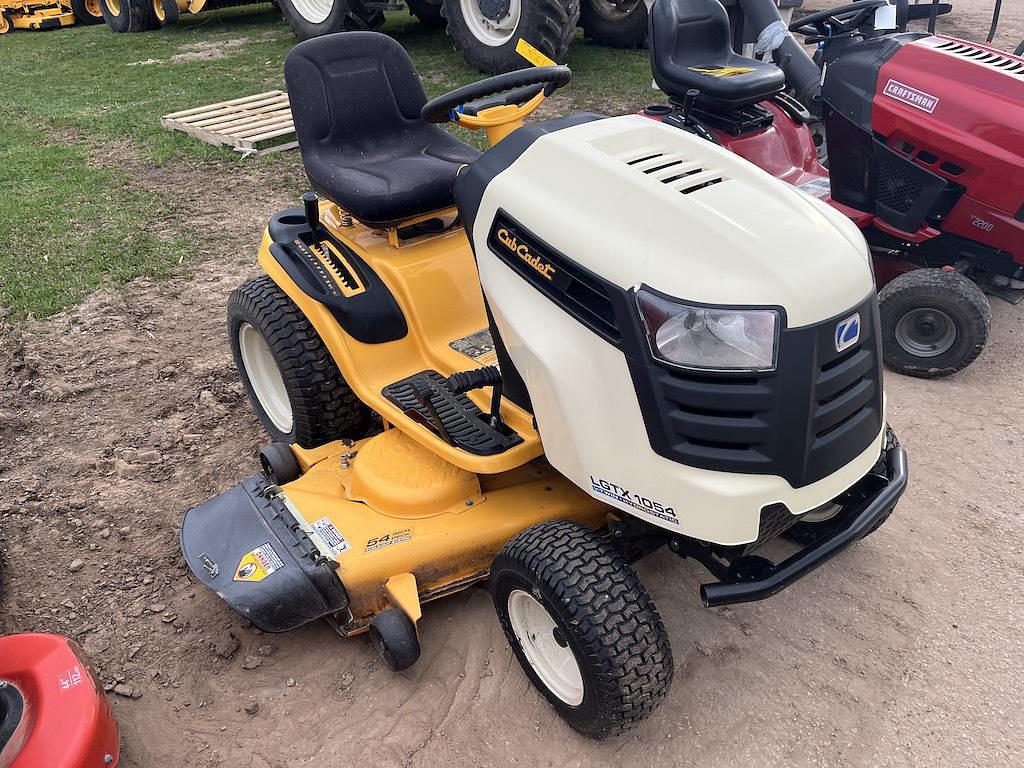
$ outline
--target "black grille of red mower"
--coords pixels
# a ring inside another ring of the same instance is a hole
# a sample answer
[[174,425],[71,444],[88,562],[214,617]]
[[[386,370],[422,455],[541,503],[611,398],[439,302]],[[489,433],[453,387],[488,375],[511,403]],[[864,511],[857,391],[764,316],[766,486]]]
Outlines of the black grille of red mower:
[[905,166],[893,161],[887,154],[880,153],[876,158],[876,182],[875,195],[876,203],[902,214],[909,213],[922,192],[922,185],[908,173],[904,171]]
[[1024,77],[1024,62],[1015,57],[982,48],[956,40],[945,40],[934,45],[935,48],[975,62],[987,65],[1019,77]]
[[[698,373],[656,364],[632,369],[652,447],[660,455],[699,468],[746,473],[780,475],[796,488],[808,485],[840,469],[866,449],[882,429],[881,355],[877,337],[877,301],[874,294],[858,307],[823,323],[781,331],[776,371],[737,375]],[[849,349],[837,353],[835,340],[838,325],[856,313],[860,316],[860,341]]]

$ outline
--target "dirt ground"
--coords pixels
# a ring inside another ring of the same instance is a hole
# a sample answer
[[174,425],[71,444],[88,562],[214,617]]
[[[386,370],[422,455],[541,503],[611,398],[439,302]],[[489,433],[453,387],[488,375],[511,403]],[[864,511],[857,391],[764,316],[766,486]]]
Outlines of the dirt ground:
[[[889,417],[910,454],[912,481],[899,510],[882,530],[789,590],[762,604],[705,611],[696,596],[703,570],[664,551],[637,568],[665,618],[678,670],[670,697],[649,721],[619,740],[596,745],[564,726],[525,679],[505,642],[486,593],[478,588],[427,607],[422,625],[423,657],[409,672],[394,675],[383,668],[365,639],[342,640],[321,624],[279,637],[260,634],[190,578],[179,554],[177,534],[182,512],[256,470],[255,451],[265,440],[237,381],[225,336],[224,311],[229,290],[256,272],[255,245],[268,214],[292,202],[302,187],[298,166],[288,179],[272,178],[255,163],[149,168],[126,147],[109,158],[149,188],[179,190],[176,214],[189,217],[205,253],[186,277],[98,291],[78,307],[46,321],[16,327],[0,322],[0,544],[6,551],[6,584],[0,603],[0,631],[54,631],[75,637],[91,655],[109,689],[120,727],[125,767],[246,765],[252,768],[368,764],[388,766],[489,765],[883,766],[1016,765],[1024,760],[1024,707],[1020,668],[1024,645],[1024,522],[1021,518],[1024,390],[1024,312],[996,301],[990,347],[968,371],[945,381],[887,378]],[[1013,2],[1002,27],[1024,38],[1024,8]],[[990,3],[981,0],[967,10],[982,19]]]

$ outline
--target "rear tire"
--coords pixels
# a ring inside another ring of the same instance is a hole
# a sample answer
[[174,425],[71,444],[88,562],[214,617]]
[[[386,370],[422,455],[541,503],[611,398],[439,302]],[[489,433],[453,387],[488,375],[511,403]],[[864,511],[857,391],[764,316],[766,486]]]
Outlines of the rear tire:
[[364,435],[369,425],[371,412],[352,392],[323,342],[302,312],[269,277],[263,276],[244,284],[231,294],[228,305],[228,326],[231,349],[245,390],[261,423],[274,440],[287,444],[296,443],[309,449],[343,437],[357,438]]
[[529,62],[515,51],[519,39],[525,40],[553,60],[558,61],[564,57],[574,36],[580,13],[580,0],[443,0],[442,13],[447,21],[447,33],[468,64],[487,74],[497,74],[531,66]]
[[384,24],[384,15],[379,11],[367,11],[359,0],[279,0],[280,10],[296,37],[303,40],[335,32],[357,30],[378,29]]
[[429,27],[440,27],[445,23],[442,13],[442,6],[443,0],[406,0],[410,15],[415,16],[422,25]]
[[101,0],[70,0],[71,7],[77,23],[84,25],[92,25],[104,23],[104,19],[101,4]]
[[621,554],[595,532],[573,521],[556,521],[538,524],[518,534],[498,553],[491,567],[491,591],[497,613],[508,641],[528,677],[563,719],[580,733],[600,740],[625,732],[653,712],[669,690],[673,675],[673,660],[667,634],[651,598]]
[[991,322],[991,311],[987,297],[973,281],[958,273],[942,269],[917,269],[901,275],[884,286],[879,294],[884,360],[891,368],[901,374],[923,378],[937,378],[947,376],[967,367],[979,356],[987,343]]
[[137,33],[147,31],[151,22],[152,15],[149,0],[99,0],[104,21],[111,30],[118,33]]
[[647,48],[648,18],[647,9],[644,0],[581,0],[581,9],[580,24],[586,37],[601,45],[617,48]]

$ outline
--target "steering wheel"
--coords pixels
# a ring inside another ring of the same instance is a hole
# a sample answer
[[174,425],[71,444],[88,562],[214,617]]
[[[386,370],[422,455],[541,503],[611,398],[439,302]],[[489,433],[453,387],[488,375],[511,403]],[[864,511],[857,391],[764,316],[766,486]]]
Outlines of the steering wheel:
[[[437,124],[452,122],[474,129],[481,128],[492,128],[505,124],[520,121],[535,110],[545,98],[571,81],[572,73],[566,65],[528,68],[498,75],[461,87],[428,101],[421,110],[421,117],[425,122]],[[509,107],[490,114],[486,112],[497,107]]]
[[889,4],[888,0],[861,0],[861,1],[809,14],[793,21],[789,26],[789,31],[808,36],[833,37],[852,34],[863,24],[875,9]]

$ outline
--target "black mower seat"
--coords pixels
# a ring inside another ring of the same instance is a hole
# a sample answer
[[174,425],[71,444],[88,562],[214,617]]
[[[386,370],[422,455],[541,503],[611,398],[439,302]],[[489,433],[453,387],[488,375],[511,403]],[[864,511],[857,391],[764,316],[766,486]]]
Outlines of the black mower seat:
[[649,16],[649,50],[654,78],[657,84],[673,101],[681,103],[688,89],[699,89],[698,105],[714,109],[730,110],[767,99],[782,91],[785,85],[785,74],[774,64],[738,55],[731,49],[729,20],[726,10],[717,0],[656,0]]
[[459,167],[476,159],[480,153],[436,126],[423,122],[419,113],[427,98],[409,56],[399,44],[381,33],[360,31],[331,34],[301,42],[290,51],[285,61],[285,77],[303,163],[313,188],[369,226],[385,227],[453,205],[452,185]]

